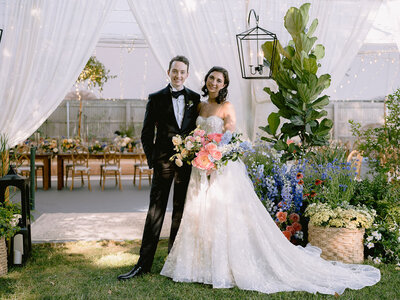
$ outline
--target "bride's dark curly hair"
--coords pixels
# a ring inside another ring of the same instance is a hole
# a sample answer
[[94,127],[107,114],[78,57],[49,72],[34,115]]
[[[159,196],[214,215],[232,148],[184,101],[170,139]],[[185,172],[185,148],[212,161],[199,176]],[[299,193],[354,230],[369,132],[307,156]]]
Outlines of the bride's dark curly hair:
[[224,68],[217,66],[213,66],[208,72],[205,77],[204,81],[205,83],[201,90],[203,91],[203,95],[202,96],[204,97],[208,95],[208,90],[206,86],[206,83],[209,76],[214,71],[222,73],[224,78],[224,83],[226,86],[220,90],[218,95],[216,99],[216,103],[220,104],[227,100],[226,99],[228,92],[228,88],[230,80],[229,81],[229,76],[228,71]]

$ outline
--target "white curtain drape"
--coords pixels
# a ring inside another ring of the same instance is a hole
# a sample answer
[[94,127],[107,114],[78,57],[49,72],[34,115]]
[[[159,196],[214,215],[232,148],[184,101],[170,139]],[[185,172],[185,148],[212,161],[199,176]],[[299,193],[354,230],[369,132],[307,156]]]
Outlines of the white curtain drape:
[[398,48],[400,52],[400,20],[399,16],[400,12],[400,0],[386,0],[385,4],[388,6],[388,9],[392,23],[393,27],[393,31],[392,33],[395,40]]
[[[204,77],[207,71],[213,66],[222,66],[228,70],[230,77],[230,82],[228,100],[234,104],[238,115],[237,128],[245,133],[249,126],[250,114],[251,101],[249,90],[249,82],[242,79],[241,76],[235,35],[246,30],[246,0],[210,0],[204,1],[184,0],[180,1],[170,0],[159,1],[155,0],[142,1],[128,0],[131,9],[150,47],[164,70],[168,70],[168,63],[172,57],[179,54],[187,56],[190,62],[189,77],[186,82],[187,86],[199,92],[204,82]],[[166,82],[161,82],[160,87],[161,89]],[[147,77],[151,80],[151,76]]]
[[113,6],[116,0],[62,0],[58,1],[46,0],[1,0],[6,13],[0,14],[4,19],[0,21],[4,29],[3,37],[0,46],[0,133],[8,136],[10,146],[17,144],[30,136],[49,116],[57,107],[80,73],[90,56],[96,44],[100,30]]

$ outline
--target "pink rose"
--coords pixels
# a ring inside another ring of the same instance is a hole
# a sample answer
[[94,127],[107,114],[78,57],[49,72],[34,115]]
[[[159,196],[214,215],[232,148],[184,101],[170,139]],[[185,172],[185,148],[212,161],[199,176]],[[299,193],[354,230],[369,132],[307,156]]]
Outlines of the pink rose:
[[286,221],[287,219],[287,212],[277,212],[277,214],[276,215],[279,221],[280,222],[282,223]]
[[222,135],[223,134],[217,133],[211,133],[213,134],[208,134],[207,138],[208,137],[211,140],[217,143],[219,143],[221,141]]
[[198,136],[203,137],[205,135],[205,131],[199,128],[198,128],[196,129],[195,129],[193,134],[195,135],[193,136]]
[[209,143],[205,146],[205,150],[211,153],[212,151],[216,151],[217,149],[217,145],[213,143]]

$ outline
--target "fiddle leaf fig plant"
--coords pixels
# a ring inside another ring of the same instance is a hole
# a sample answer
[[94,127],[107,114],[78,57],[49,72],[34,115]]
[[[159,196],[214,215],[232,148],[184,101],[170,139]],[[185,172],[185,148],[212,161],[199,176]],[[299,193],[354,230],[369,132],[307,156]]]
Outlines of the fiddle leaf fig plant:
[[[317,39],[313,34],[318,24],[318,20],[314,18],[308,30],[306,26],[308,22],[310,3],[305,3],[299,8],[292,7],[287,12],[284,19],[284,25],[293,39],[284,48],[278,41],[276,49],[279,55],[274,55],[274,67],[272,71],[272,76],[280,89],[276,92],[265,86],[264,91],[270,95],[271,102],[278,108],[278,112],[272,112],[268,117],[268,125],[259,128],[267,133],[262,139],[273,143],[276,150],[283,150],[282,160],[285,161],[309,156],[313,147],[327,145],[329,141],[330,131],[334,123],[326,117],[328,112],[324,109],[329,103],[329,97],[325,95],[321,96],[322,91],[330,86],[331,79],[329,74],[317,75],[318,69],[321,66],[319,62],[325,55],[325,47],[320,44],[314,45]],[[271,62],[273,46],[271,42],[266,42],[262,47],[266,61]],[[292,143],[291,139],[298,137],[300,141],[298,144]]]

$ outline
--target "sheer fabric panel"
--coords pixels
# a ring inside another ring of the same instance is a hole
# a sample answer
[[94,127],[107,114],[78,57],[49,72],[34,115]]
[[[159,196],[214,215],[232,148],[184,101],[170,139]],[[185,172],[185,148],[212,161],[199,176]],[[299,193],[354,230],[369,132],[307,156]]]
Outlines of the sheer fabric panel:
[[0,45],[0,108],[0,133],[8,135],[10,147],[17,144],[30,136],[48,117],[55,110],[82,70],[90,56],[96,44],[100,30],[113,6],[116,0],[64,0],[60,1],[44,0],[2,0],[2,7],[6,9],[0,22],[4,27],[3,38]]

